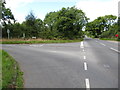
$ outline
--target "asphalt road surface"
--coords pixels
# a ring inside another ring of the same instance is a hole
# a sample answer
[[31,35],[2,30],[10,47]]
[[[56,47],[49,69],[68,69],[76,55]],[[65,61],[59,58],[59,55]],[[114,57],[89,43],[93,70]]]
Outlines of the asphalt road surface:
[[96,39],[86,38],[83,42],[73,43],[52,44],[20,44],[22,45],[11,44],[7,45],[7,44],[2,45],[2,48],[15,58],[19,63],[22,70],[24,72],[25,88],[87,88],[88,90],[91,88],[118,88],[118,56],[120,52],[118,49],[118,43],[116,42],[104,41]]

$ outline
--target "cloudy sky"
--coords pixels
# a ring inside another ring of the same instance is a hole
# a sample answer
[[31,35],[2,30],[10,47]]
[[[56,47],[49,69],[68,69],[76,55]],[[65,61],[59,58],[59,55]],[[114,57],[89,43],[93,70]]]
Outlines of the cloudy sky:
[[12,11],[14,15],[16,20],[19,22],[20,22],[24,21],[26,16],[27,16],[30,11],[34,11],[33,12],[37,18],[39,18],[43,20],[46,14],[52,11],[57,11],[61,9],[63,7],[70,7],[75,6],[79,9],[82,9],[85,13],[88,18],[90,18],[90,22],[91,21],[95,19],[100,16],[109,15],[111,14],[114,15],[118,16],[118,1],[120,1],[120,0],[6,0],[6,7],[10,8]]

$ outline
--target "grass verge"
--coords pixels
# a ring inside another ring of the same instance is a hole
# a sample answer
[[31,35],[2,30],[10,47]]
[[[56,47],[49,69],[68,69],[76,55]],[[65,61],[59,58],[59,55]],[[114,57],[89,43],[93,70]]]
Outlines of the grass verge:
[[0,50],[0,90],[2,89],[2,50]]
[[22,73],[17,62],[6,52],[2,50],[0,50],[0,53],[2,53],[2,88],[23,88],[23,71]]
[[82,39],[78,39],[80,40],[28,40],[30,41],[26,40],[21,40],[17,41],[15,40],[11,40],[1,41],[0,43],[3,44],[32,44],[45,43],[65,43],[78,42],[82,41]]
[[114,38],[100,38],[100,40],[107,40],[116,41],[120,41],[120,39]]

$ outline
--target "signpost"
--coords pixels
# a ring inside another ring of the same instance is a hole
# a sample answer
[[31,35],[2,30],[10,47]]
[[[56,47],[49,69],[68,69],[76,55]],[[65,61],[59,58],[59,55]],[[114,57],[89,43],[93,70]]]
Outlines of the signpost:
[[23,33],[23,39],[25,39],[25,33]]
[[8,37],[9,40],[9,35],[10,31],[11,30],[7,29]]

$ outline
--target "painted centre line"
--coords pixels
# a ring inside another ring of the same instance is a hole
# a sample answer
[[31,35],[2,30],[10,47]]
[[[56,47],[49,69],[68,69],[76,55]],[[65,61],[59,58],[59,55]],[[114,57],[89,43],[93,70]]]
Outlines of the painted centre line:
[[85,59],[86,59],[86,56],[82,57]]
[[85,51],[83,48],[83,53]]
[[88,70],[87,64],[88,63],[84,62],[84,70]]
[[88,78],[86,78],[85,81],[86,86],[86,90],[90,90],[90,82]]
[[83,48],[84,48],[84,45],[82,40],[80,47]]
[[49,51],[55,53],[58,51]]

